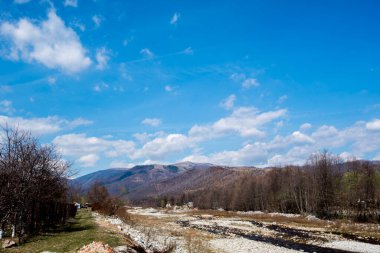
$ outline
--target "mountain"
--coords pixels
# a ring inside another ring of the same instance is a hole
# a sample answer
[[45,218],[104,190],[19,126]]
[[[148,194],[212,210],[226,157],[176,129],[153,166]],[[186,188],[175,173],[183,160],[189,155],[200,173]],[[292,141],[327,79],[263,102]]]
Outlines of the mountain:
[[123,168],[115,168],[98,171],[84,176],[73,179],[70,183],[73,186],[80,187],[83,192],[85,192],[96,182],[98,182],[105,186],[112,195],[119,195],[125,192],[131,193],[135,191],[149,186],[156,182],[169,179],[191,170],[204,170],[213,166],[212,164],[200,163],[182,162],[170,165],[161,165],[157,164],[149,165],[139,165],[129,169]]

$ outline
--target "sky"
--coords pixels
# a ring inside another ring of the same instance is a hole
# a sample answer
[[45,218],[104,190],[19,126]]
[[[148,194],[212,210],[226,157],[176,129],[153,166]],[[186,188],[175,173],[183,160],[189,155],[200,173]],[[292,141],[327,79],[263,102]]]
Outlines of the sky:
[[183,161],[201,162],[235,166],[281,166],[305,163],[310,155],[325,149],[346,159],[359,159],[380,160],[380,28],[379,1],[294,1],[245,1],[237,0],[215,1],[183,0],[147,1],[65,0],[58,1],[38,0],[0,0],[0,126],[6,125],[29,131],[38,138],[42,144],[54,144],[65,160],[72,162],[72,167],[81,175],[108,168],[125,168],[140,164],[168,164]]

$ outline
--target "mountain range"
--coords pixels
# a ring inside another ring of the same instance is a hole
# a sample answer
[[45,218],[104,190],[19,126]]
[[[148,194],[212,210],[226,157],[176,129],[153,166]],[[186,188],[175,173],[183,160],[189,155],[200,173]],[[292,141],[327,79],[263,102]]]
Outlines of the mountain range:
[[200,163],[183,162],[175,164],[165,165],[156,164],[148,165],[138,165],[131,168],[115,168],[102,170],[70,180],[70,184],[78,188],[83,192],[85,192],[96,182],[100,183],[107,188],[111,195],[121,196],[127,193],[128,198],[140,198],[146,195],[152,195],[157,186],[160,189],[162,189],[162,182],[176,177],[180,175],[201,171],[206,171],[214,166],[214,165],[206,163]]
[[[154,199],[160,196],[178,196],[185,193],[208,191],[208,189],[214,189],[222,187],[227,188],[242,179],[246,178],[252,173],[257,175],[266,173],[274,168],[268,168],[261,169],[254,167],[235,167],[219,166],[207,163],[182,162],[169,165],[151,164],[153,165],[138,165],[131,168],[115,168],[98,171],[87,175],[76,178],[70,181],[70,184],[78,188],[84,193],[96,182],[100,183],[107,188],[110,194],[114,196],[126,197],[130,200]],[[380,163],[379,161],[371,161],[372,164],[378,167]]]

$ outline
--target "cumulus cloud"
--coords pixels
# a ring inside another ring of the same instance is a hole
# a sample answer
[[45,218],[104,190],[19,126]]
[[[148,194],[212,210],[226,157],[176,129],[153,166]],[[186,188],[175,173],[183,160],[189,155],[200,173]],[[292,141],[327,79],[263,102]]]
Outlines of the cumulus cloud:
[[69,130],[78,127],[78,126],[91,124],[92,122],[88,120],[80,118],[71,121],[55,116],[51,116],[44,118],[30,118],[30,119],[19,117],[12,117],[4,116],[0,115],[0,126],[5,127],[7,124],[9,127],[18,128],[22,130],[29,131],[36,135],[43,135],[56,133],[63,130]]
[[301,125],[300,128],[302,130],[306,130],[311,128],[313,126],[309,123],[305,123]]
[[366,124],[366,128],[370,130],[379,131],[380,129],[380,119],[375,119],[367,123]]
[[130,141],[120,140],[110,140],[105,138],[93,137],[88,137],[84,134],[66,134],[54,138],[53,143],[59,150],[63,154],[72,157],[81,157],[86,156],[92,154],[99,156],[100,154],[109,157],[115,157],[129,155],[134,151],[134,143]]
[[[380,150],[378,144],[380,137],[380,131],[373,131],[366,127],[368,122],[360,121],[348,127],[340,129],[330,125],[323,125],[308,134],[297,130],[285,135],[268,136],[268,127],[275,124],[278,119],[286,116],[286,110],[261,112],[254,108],[246,107],[240,107],[234,109],[229,115],[207,125],[194,125],[187,134],[179,133],[165,133],[161,131],[153,133],[138,133],[134,134],[135,141],[125,140],[115,140],[111,137],[89,137],[84,134],[69,134],[56,137],[53,142],[64,155],[73,157],[83,166],[89,166],[96,163],[96,157],[103,157],[112,158],[115,165],[119,161],[126,163],[135,163],[142,160],[147,162],[158,161],[164,161],[171,157],[177,157],[181,154],[186,157],[180,160],[199,162],[208,162],[233,166],[242,165],[253,165],[262,167],[267,166],[295,164],[302,165],[312,153],[327,148],[331,151],[339,153],[344,160],[352,156],[361,157],[376,154],[375,158],[379,158]],[[214,138],[220,138],[236,134],[243,136],[243,141],[241,147],[234,149],[216,151],[212,153],[203,153],[202,144]]]
[[[219,164],[234,165],[234,166],[241,165],[272,166],[295,164],[296,165],[303,165],[311,154],[327,148],[333,152],[338,152],[342,158],[346,160],[354,157],[361,158],[373,154],[377,154],[373,159],[380,159],[380,149],[377,142],[380,138],[380,132],[371,130],[367,128],[368,122],[359,121],[351,126],[339,130],[335,126],[323,125],[319,127],[309,135],[299,131],[295,131],[288,135],[284,136],[278,135],[272,138],[272,139],[245,144],[240,148],[236,150],[228,150],[207,154],[201,154],[197,153],[188,156],[183,159],[195,162],[210,162]],[[342,153],[341,149],[345,149]]]
[[95,166],[97,161],[99,160],[99,156],[95,154],[89,154],[87,155],[81,156],[78,160],[78,161],[82,167],[93,167]]
[[107,68],[109,59],[110,59],[109,53],[111,52],[104,47],[97,49],[96,54],[96,59],[97,63],[96,68],[100,70],[105,70],[103,69]]
[[246,79],[246,75],[242,73],[233,73],[230,77],[230,79],[236,82],[242,81],[242,80]]
[[160,125],[161,124],[161,120],[157,118],[145,118],[142,122],[142,124],[148,125],[154,127],[156,127]]
[[192,147],[192,142],[191,138],[187,137],[186,135],[180,134],[170,134],[163,137],[158,137],[146,143],[139,149],[134,152],[133,158],[147,158],[155,160],[160,160],[168,156]]
[[64,6],[67,7],[69,6],[72,7],[76,8],[78,5],[78,1],[76,0],[65,0],[64,2]]
[[244,80],[242,84],[243,89],[244,88],[248,88],[247,89],[251,87],[258,87],[260,85],[258,81],[256,80],[258,79],[252,78],[248,78]]
[[12,101],[8,100],[4,100],[0,101],[0,112],[1,112],[5,113],[9,115],[13,114],[16,110],[14,109],[12,105]]
[[178,12],[174,13],[170,21],[170,24],[174,25],[177,24],[178,21],[180,17],[180,13],[176,13]]
[[71,28],[67,27],[62,19],[58,17],[54,10],[49,10],[47,20],[38,23],[34,23],[26,18],[22,18],[17,23],[3,22],[0,26],[0,36],[6,39],[9,43],[7,50],[8,51],[7,58],[14,60],[22,60],[28,62],[37,62],[51,69],[60,69],[68,73],[76,73],[84,70],[91,64],[91,60],[86,54],[86,50],[82,45],[78,36]]
[[240,82],[243,88],[248,89],[252,87],[256,87],[260,86],[260,84],[256,78],[248,77],[243,73],[232,73],[234,74],[230,75],[230,79],[235,82]]
[[226,109],[228,110],[233,108],[234,107],[234,103],[236,99],[236,95],[232,94],[231,95],[226,98],[226,99],[222,101],[221,106]]
[[162,131],[157,131],[159,132],[151,133],[142,132],[144,133],[137,133],[133,134],[133,137],[137,140],[142,143],[145,143],[157,137],[161,137],[165,136],[164,132]]
[[250,107],[240,107],[234,109],[230,116],[225,117],[218,120],[210,125],[196,125],[191,128],[189,132],[190,136],[203,139],[212,138],[217,136],[229,134],[233,133],[238,134],[243,137],[265,137],[265,132],[259,128],[264,127],[264,125],[277,119],[285,116],[287,111],[284,109],[274,111],[262,112],[258,111],[256,108]]
[[147,48],[144,48],[140,50],[140,55],[141,53],[144,57],[149,58],[153,58],[155,55],[151,50]]

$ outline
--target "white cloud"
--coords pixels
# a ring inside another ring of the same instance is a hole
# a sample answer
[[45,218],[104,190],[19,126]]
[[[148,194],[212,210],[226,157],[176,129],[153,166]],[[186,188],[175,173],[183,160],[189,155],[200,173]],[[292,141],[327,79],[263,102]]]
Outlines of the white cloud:
[[220,119],[210,125],[196,125],[191,128],[189,132],[189,135],[195,138],[206,139],[213,138],[228,134],[238,134],[243,137],[265,137],[265,132],[259,128],[263,127],[266,124],[275,120],[279,118],[285,117],[286,113],[286,109],[275,110],[277,111],[260,112],[256,109],[251,107],[239,107],[234,109],[230,116]]
[[162,137],[165,136],[164,132],[162,131],[158,131],[160,132],[150,133],[142,132],[144,133],[137,133],[133,134],[133,137],[137,140],[142,143],[145,143],[149,141],[154,138],[158,137]]
[[12,105],[12,101],[8,100],[4,100],[0,101],[0,112],[1,112],[5,113],[9,115],[13,114],[16,110],[14,109]]
[[338,135],[338,131],[334,126],[330,126],[324,125],[320,127],[312,134],[313,137],[318,138],[323,138],[334,137]]
[[234,107],[234,103],[236,99],[236,95],[232,94],[231,95],[226,98],[226,99],[222,101],[221,106],[226,109],[228,110],[233,108]]
[[96,28],[100,27],[100,26],[102,22],[102,17],[98,15],[94,15],[92,18],[92,20],[94,23]]
[[170,24],[174,25],[177,24],[178,21],[180,17],[180,13],[175,12],[170,21]]
[[136,164],[122,161],[120,161],[116,160],[118,161],[113,161],[110,163],[110,167],[113,168],[131,168],[135,166],[136,166]]
[[[286,110],[281,109],[276,111],[261,112],[254,108],[248,107],[240,107],[233,110],[231,114],[208,125],[194,125],[187,134],[158,132],[152,133],[137,133],[133,135],[136,141],[120,140],[113,140],[113,137],[88,137],[84,134],[69,134],[56,137],[53,142],[64,155],[73,157],[77,160],[82,159],[82,166],[94,164],[90,162],[96,160],[94,155],[101,157],[114,158],[112,164],[128,164],[143,160],[149,163],[155,161],[164,161],[171,157],[178,157],[181,153],[185,156],[182,160],[188,160],[196,162],[209,162],[217,164],[234,165],[245,165],[266,166],[296,164],[303,164],[312,153],[327,148],[331,151],[341,153],[341,157],[346,159],[353,154],[359,157],[366,155],[380,154],[378,143],[380,132],[371,130],[366,127],[367,122],[360,121],[346,128],[338,129],[334,126],[324,125],[317,128],[308,135],[300,131],[295,131],[287,135],[268,136],[268,128],[275,125],[279,118],[286,117]],[[223,137],[237,134],[243,137],[242,146],[236,149],[224,150],[203,154],[202,143],[214,138],[223,138]],[[145,122],[156,124],[156,119],[150,119]],[[87,163],[84,158],[88,158]],[[70,124],[75,125],[74,121]]]
[[284,126],[284,121],[278,121],[276,124],[277,127],[280,128]]
[[71,22],[71,26],[78,28],[80,31],[84,32],[86,30],[86,26],[84,24],[77,20],[75,20]]
[[103,69],[107,68],[109,59],[110,59],[109,53],[111,52],[104,47],[97,49],[96,54],[96,59],[97,63],[96,68],[100,70],[105,70]]
[[232,81],[237,82],[241,82],[242,86],[242,87],[247,89],[252,87],[256,87],[260,86],[260,84],[256,78],[251,78],[247,77],[244,73],[234,73],[229,77]]
[[48,19],[36,24],[25,18],[20,19],[17,23],[3,22],[0,27],[0,35],[9,40],[9,52],[7,56],[13,60],[23,60],[27,62],[37,62],[49,68],[62,70],[69,73],[74,73],[79,72],[87,68],[91,63],[90,58],[86,56],[86,50],[82,45],[76,33],[71,28],[66,27],[62,19],[56,15],[54,10],[48,11]]
[[260,148],[255,144],[248,144],[237,150],[224,151],[213,153],[209,155],[191,155],[186,157],[181,160],[184,161],[189,161],[196,162],[211,163],[215,164],[222,165],[238,166],[247,165],[251,166],[255,164],[260,164],[266,161],[267,155],[268,155],[266,151]]
[[161,124],[161,120],[157,118],[145,118],[142,122],[142,124],[148,125],[154,127],[159,126]]
[[315,141],[310,137],[305,134],[302,133],[298,131],[296,131],[292,133],[290,140],[291,141],[294,143],[314,143]]
[[183,54],[188,55],[193,55],[194,53],[193,49],[191,47],[187,47],[184,51],[183,49]]
[[247,88],[247,89],[251,87],[258,87],[260,85],[258,81],[256,80],[258,79],[252,78],[248,78],[244,80],[242,84],[243,88]]
[[18,117],[14,117],[2,116],[0,114],[0,126],[4,127],[4,126],[8,125],[9,127],[18,128],[22,130],[29,131],[36,135],[42,135],[56,133],[63,130],[69,130],[78,127],[78,126],[92,124],[92,122],[88,120],[80,118],[71,121],[55,116],[51,116],[44,118],[30,118],[30,119]]
[[99,156],[95,154],[90,154],[82,156],[78,159],[78,161],[82,167],[93,167],[95,166],[97,161],[99,160]]
[[356,157],[352,154],[349,152],[343,152],[339,154],[339,157],[344,161],[351,161],[356,159]]
[[[371,130],[367,128],[367,122],[359,121],[353,125],[342,129],[338,129],[333,126],[324,125],[318,128],[309,135],[296,131],[286,136],[276,136],[270,140],[262,141],[257,141],[253,143],[244,144],[242,148],[235,150],[227,150],[209,154],[203,154],[197,153],[187,156],[182,160],[188,160],[196,162],[207,162],[237,166],[238,165],[275,166],[292,164],[299,165],[303,165],[311,154],[327,148],[333,152],[338,152],[342,149],[347,150],[339,154],[344,159],[351,159],[355,156],[359,158],[376,153],[377,155],[372,159],[380,159],[380,149],[378,143],[380,136],[380,132]],[[196,142],[200,140],[193,138]],[[206,132],[205,129],[200,129]]]
[[380,130],[380,119],[375,119],[371,121],[367,123],[366,122],[366,127],[367,129],[376,131]]
[[230,77],[230,79],[236,82],[243,81],[245,78],[246,80],[246,75],[242,73],[233,73]]
[[64,2],[64,6],[66,7],[68,6],[76,8],[78,5],[78,1],[76,0],[65,0]]
[[155,55],[151,50],[147,48],[144,48],[140,50],[140,55],[141,53],[144,57],[149,58],[153,58]]
[[176,153],[192,147],[192,140],[188,137],[182,134],[170,134],[164,137],[159,137],[152,140],[144,144],[142,148],[135,151],[132,158],[147,158],[155,160],[160,160],[170,155],[176,154]]
[[109,89],[109,85],[103,82],[103,83],[95,85],[93,88],[94,91],[97,92],[101,92]]
[[132,81],[133,79],[133,78],[129,72],[128,71],[126,67],[126,64],[125,63],[121,63],[119,66],[119,71],[123,79],[125,79],[129,81]]
[[72,157],[77,157],[79,158],[90,154],[94,154],[98,156],[103,155],[107,157],[114,157],[130,155],[134,150],[134,143],[130,141],[120,140],[109,140],[104,138],[92,137],[88,137],[84,134],[66,134],[54,138],[53,143],[59,150],[63,154]]
[[305,123],[301,125],[300,128],[302,130],[306,130],[311,128],[313,126],[309,123]]
[[280,103],[280,104],[286,101],[288,97],[286,96],[288,95],[284,95],[282,96],[278,99],[278,103]]
[[57,81],[55,77],[51,77],[51,76],[47,78],[47,82],[51,85],[52,85],[56,84],[56,80]]
[[174,91],[173,90],[173,87],[169,85],[167,85],[164,87],[165,91],[170,92]]

